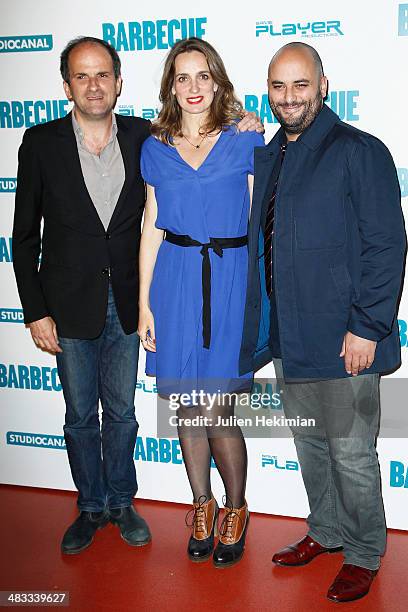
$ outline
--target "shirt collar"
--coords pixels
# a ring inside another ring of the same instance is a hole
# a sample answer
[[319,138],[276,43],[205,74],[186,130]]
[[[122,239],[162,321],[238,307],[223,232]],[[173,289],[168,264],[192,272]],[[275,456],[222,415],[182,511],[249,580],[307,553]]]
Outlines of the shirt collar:
[[334,126],[336,123],[341,122],[339,118],[325,103],[319,113],[314,120],[308,127],[299,137],[297,141],[301,143],[310,149],[314,150],[318,148],[328,133]]
[[[84,135],[82,129],[75,116],[75,112],[73,109],[72,114],[72,124],[74,132],[80,143],[82,146]],[[111,135],[107,144],[109,144],[117,135],[117,130],[118,132],[116,117],[114,112],[112,110],[112,128]]]
[[[312,150],[317,149],[326,136],[328,132],[332,129],[335,124],[340,122],[339,117],[324,103],[322,109],[314,120],[295,142],[303,145]],[[277,155],[281,144],[285,143],[286,136],[282,127],[280,128],[266,147],[260,150],[259,155],[266,158],[270,155]]]

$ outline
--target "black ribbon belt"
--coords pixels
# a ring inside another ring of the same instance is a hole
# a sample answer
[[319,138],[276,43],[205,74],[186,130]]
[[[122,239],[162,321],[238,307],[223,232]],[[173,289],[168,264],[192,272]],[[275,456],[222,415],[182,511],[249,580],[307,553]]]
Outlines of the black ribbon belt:
[[185,247],[200,246],[202,247],[200,252],[203,257],[202,268],[202,284],[203,306],[203,347],[209,350],[211,338],[211,264],[209,254],[210,247],[219,257],[223,257],[223,250],[230,248],[238,248],[247,245],[248,241],[247,235],[238,237],[228,238],[210,238],[210,243],[201,243],[193,239],[187,235],[178,235],[166,230],[165,240],[178,246]]

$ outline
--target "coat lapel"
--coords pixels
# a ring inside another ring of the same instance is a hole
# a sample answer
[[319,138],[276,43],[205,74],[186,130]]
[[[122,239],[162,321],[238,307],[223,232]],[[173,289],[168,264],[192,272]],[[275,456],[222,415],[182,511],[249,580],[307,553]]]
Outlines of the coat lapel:
[[[87,206],[91,215],[102,231],[106,232],[90,196],[85,183],[81,167],[76,140],[72,125],[72,117],[70,112],[61,122],[58,132],[58,136],[61,144],[60,150],[64,161],[65,167],[71,178],[71,183],[79,193],[81,205]],[[111,228],[118,216],[128,193],[135,175],[137,165],[135,158],[136,147],[132,144],[130,137],[130,131],[121,119],[120,115],[116,115],[117,125],[118,129],[117,136],[123,159],[125,170],[125,180],[114,211],[108,227]]]
[[261,219],[262,207],[271,172],[275,164],[276,156],[279,152],[281,136],[280,129],[269,144],[265,147],[255,148],[254,169],[254,186],[250,224],[250,238],[257,244]]

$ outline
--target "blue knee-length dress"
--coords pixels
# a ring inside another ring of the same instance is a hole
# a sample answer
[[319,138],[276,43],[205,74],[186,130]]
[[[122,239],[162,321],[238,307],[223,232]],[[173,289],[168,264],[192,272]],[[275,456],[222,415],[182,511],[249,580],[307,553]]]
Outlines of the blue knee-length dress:
[[[202,268],[203,258],[200,246],[182,247],[164,240],[159,249],[150,290],[150,304],[155,320],[156,353],[146,352],[146,374],[156,376],[159,393],[186,391],[191,386],[213,390],[214,384],[223,391],[236,389],[238,384],[252,375],[239,376],[238,365],[243,326],[247,276],[247,246],[224,249],[221,257],[210,248],[211,278],[211,341],[209,349],[203,347],[203,311]],[[141,169],[144,181],[154,187],[158,208],[156,227],[180,235],[187,235],[203,244],[208,243],[211,237],[231,238],[247,235],[250,200],[248,186],[248,175],[253,173],[254,147],[264,145],[263,136],[253,132],[238,132],[236,126],[230,126],[223,131],[202,165],[196,170],[183,160],[176,148],[162,143],[154,137],[149,137],[143,144],[141,156]]]

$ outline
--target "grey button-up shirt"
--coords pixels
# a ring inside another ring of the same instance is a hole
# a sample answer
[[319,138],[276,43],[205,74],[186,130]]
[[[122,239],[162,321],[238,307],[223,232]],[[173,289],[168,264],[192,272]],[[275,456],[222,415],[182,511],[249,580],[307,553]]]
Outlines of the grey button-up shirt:
[[72,122],[77,144],[81,167],[84,179],[88,192],[106,231],[116,206],[125,178],[125,170],[122,156],[119,144],[117,138],[117,127],[115,115],[112,112],[112,130],[110,138],[106,146],[101,152],[99,156],[88,151],[83,142],[84,136],[80,126],[75,117],[74,111],[72,114]]

